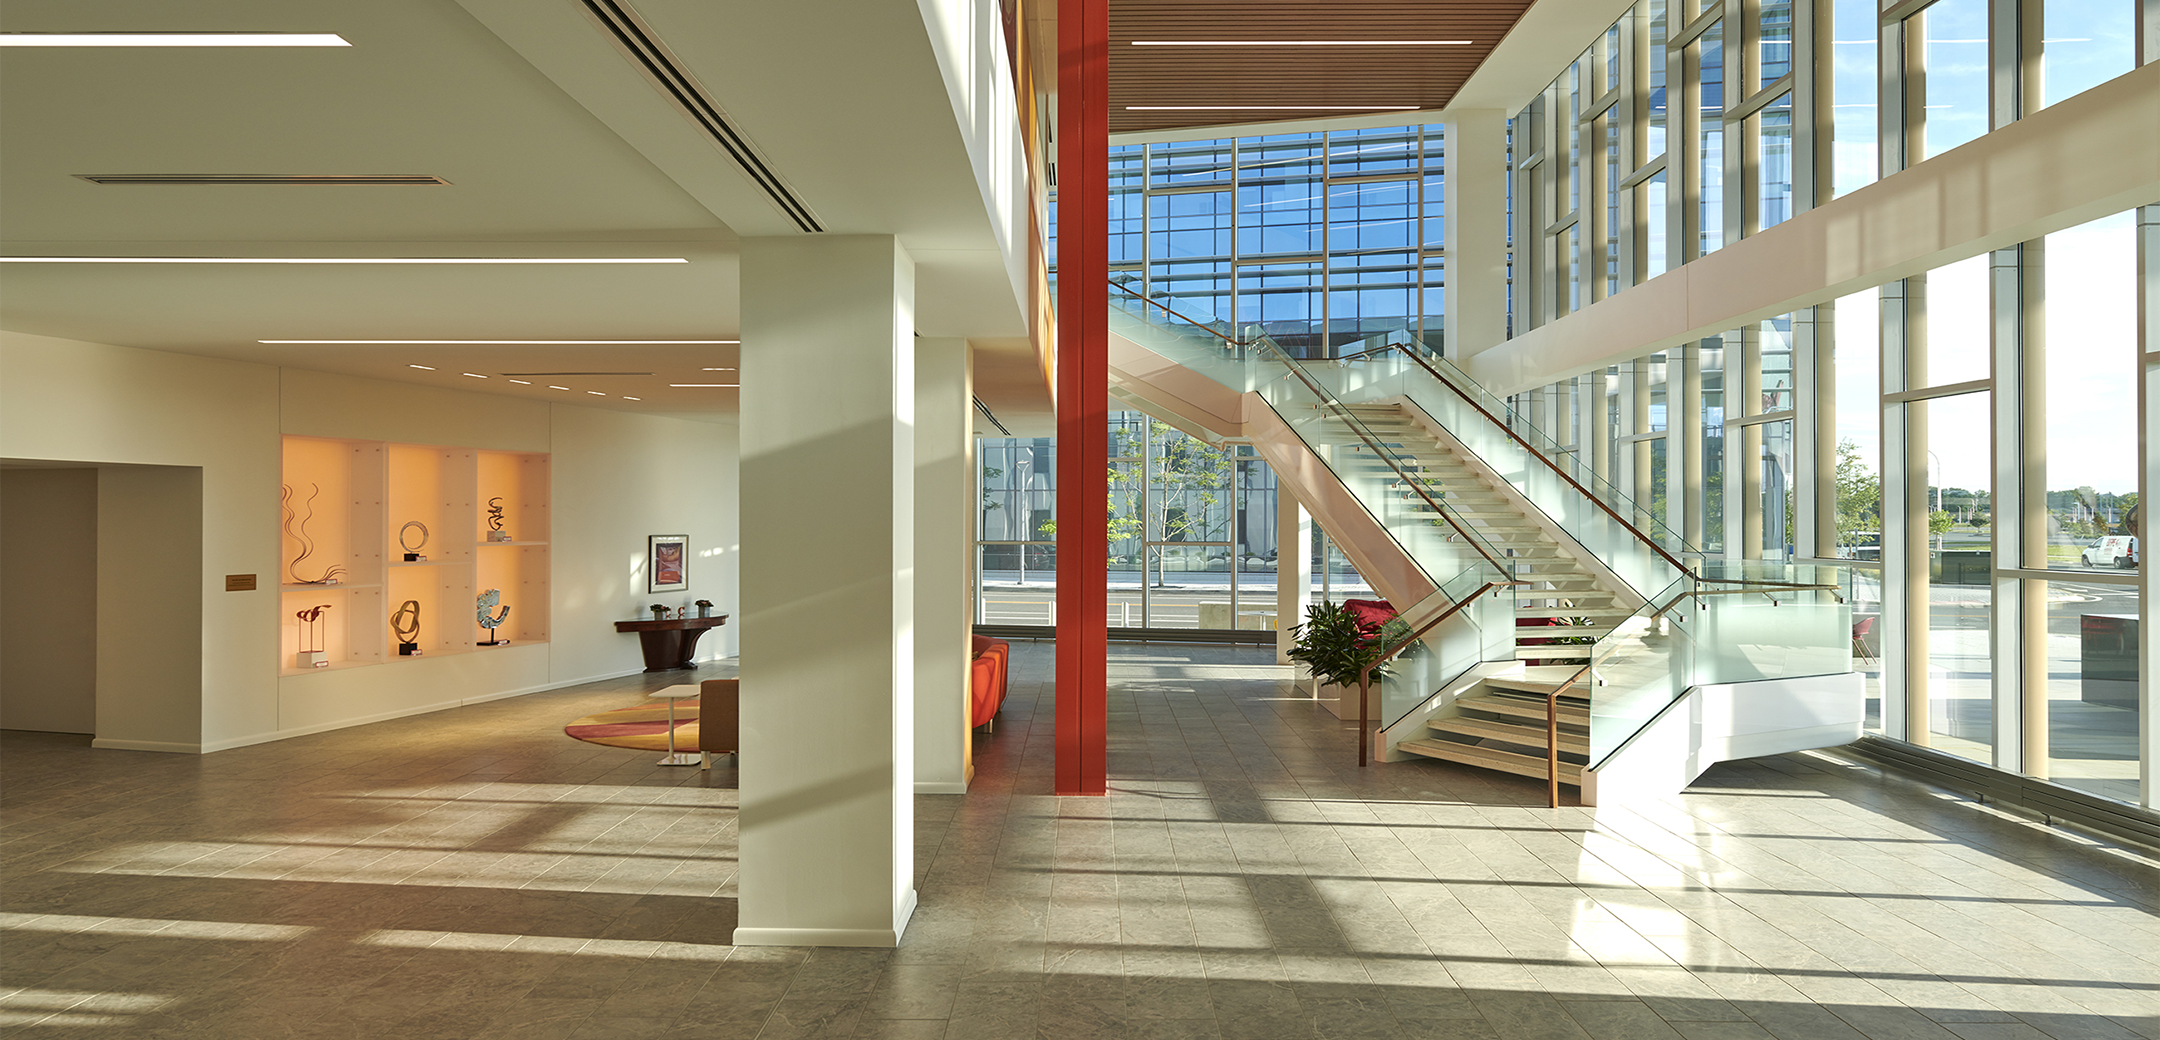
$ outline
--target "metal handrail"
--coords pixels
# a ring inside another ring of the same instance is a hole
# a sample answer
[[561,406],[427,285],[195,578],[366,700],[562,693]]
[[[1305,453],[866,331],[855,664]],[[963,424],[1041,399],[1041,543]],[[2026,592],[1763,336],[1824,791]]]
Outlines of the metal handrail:
[[1384,650],[1376,659],[1360,668],[1358,677],[1360,716],[1359,767],[1367,767],[1369,755],[1369,683],[1371,672],[1397,656],[1431,630],[1489,592],[1499,588],[1518,586],[1529,583],[1511,579],[1503,581],[1488,581],[1471,594],[1451,604],[1448,608]]

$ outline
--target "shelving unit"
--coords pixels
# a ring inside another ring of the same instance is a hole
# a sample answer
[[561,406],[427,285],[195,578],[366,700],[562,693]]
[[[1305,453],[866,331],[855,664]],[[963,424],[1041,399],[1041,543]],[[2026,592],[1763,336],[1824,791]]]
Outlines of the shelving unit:
[[[296,513],[285,540],[279,588],[282,612],[279,675],[291,676],[473,652],[489,634],[477,624],[476,596],[494,588],[512,612],[495,634],[513,647],[547,641],[551,566],[548,543],[550,457],[544,454],[294,436],[284,438],[284,480]],[[419,604],[421,656],[400,656],[389,617],[408,601]],[[329,606],[318,625],[327,665],[305,668],[298,662],[307,626],[295,615],[317,605]],[[424,560],[406,561],[401,536],[411,521],[425,526]],[[509,542],[488,542],[490,499],[498,500]],[[342,568],[336,584],[313,584],[330,567]],[[297,521],[306,516],[304,536]]]
[[[513,644],[547,641],[549,628],[550,522],[549,456],[539,454],[484,451],[477,456],[479,507],[475,532],[477,559],[476,595],[495,588],[510,612],[493,637]],[[492,508],[501,508],[501,529],[512,541],[489,541]],[[474,619],[475,642],[488,636]]]
[[[330,669],[382,663],[386,617],[379,607],[382,598],[385,453],[382,443],[288,436],[283,442],[284,508],[279,580],[280,614],[279,674],[305,674],[322,669],[300,666],[298,659],[308,627],[297,618],[297,613],[324,604],[330,608],[315,626]],[[314,584],[325,576],[335,576],[337,584]]]

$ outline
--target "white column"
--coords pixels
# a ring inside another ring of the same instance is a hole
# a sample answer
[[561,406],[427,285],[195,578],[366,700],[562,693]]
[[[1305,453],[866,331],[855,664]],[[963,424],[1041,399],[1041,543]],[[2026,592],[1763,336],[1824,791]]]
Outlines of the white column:
[[1290,664],[1289,652],[1295,643],[1294,628],[1303,623],[1307,606],[1311,601],[1312,569],[1312,524],[1310,515],[1282,482],[1278,480],[1277,556],[1276,561],[1277,602],[1276,607],[1278,664]]
[[916,341],[914,462],[915,676],[915,794],[962,794],[973,774],[970,752],[970,601],[976,490],[971,422],[973,401],[969,346],[963,338],[924,338]]
[[916,903],[912,886],[914,441],[913,262],[891,236],[788,236],[741,242],[741,735],[738,945],[896,946]]
[[1469,110],[1454,114],[1445,127],[1448,210],[1444,240],[1446,260],[1444,303],[1446,310],[1446,354],[1457,364],[1506,340],[1506,231],[1504,207],[1499,204],[1507,192],[1506,114],[1498,110]]

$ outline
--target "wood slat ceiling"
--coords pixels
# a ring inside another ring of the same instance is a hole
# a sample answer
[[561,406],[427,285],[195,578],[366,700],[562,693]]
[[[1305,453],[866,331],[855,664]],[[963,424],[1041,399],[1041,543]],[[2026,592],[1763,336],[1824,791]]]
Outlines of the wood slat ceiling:
[[[1110,0],[1110,131],[1128,132],[1356,114],[1296,109],[1308,106],[1410,106],[1433,111],[1443,106],[1529,6],[1525,0]],[[1251,47],[1177,47],[1133,46],[1135,40],[1464,40],[1474,41],[1467,46]],[[1283,106],[1275,110],[1133,111],[1130,106]]]

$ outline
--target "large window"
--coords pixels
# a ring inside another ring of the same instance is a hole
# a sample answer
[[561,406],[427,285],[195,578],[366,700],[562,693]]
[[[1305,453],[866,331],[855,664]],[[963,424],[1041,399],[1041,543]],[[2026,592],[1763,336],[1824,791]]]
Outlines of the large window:
[[1511,119],[1511,181],[1506,195],[1516,295],[1510,302],[1509,335],[1519,335],[1806,212],[1813,207],[2130,71],[2138,60],[2136,0],[1938,0],[1924,6],[1843,0],[1796,5],[1783,0],[1640,0]]
[[1260,327],[1281,345],[1304,358],[1351,352],[1367,337],[1407,331],[1437,344],[1443,335],[1445,201],[1441,128],[1413,126],[1113,147],[1111,154],[1111,265],[1113,278],[1198,320]]
[[2045,474],[2038,501],[2027,501],[2027,512],[2043,519],[2042,555],[2025,561],[2028,567],[2069,572],[2059,579],[2033,582],[2046,610],[2042,664],[2047,723],[2043,755],[2028,755],[2035,770],[2059,783],[2126,800],[2137,797],[2139,604],[2135,575],[2143,562],[2138,488],[2136,230],[2131,214],[2122,214],[2052,235],[2032,255],[2044,268],[2045,439],[2035,463]]
[[[1110,416],[1109,625],[1118,628],[1269,630],[1276,627],[1276,568],[1282,543],[1277,528],[1278,494],[1273,472],[1247,445],[1209,444],[1137,412],[1118,411]],[[1055,446],[1049,439],[986,438],[979,443],[980,478],[977,623],[996,625],[1055,625]]]

